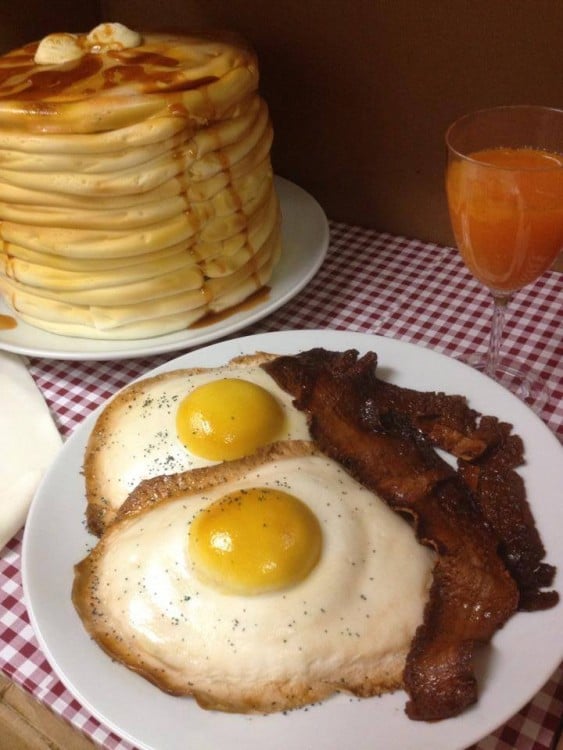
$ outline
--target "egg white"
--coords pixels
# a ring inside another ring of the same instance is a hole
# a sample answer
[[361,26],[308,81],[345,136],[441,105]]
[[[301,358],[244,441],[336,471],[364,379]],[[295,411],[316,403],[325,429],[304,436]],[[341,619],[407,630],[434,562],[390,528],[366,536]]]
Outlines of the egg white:
[[[421,623],[431,579],[433,553],[418,544],[409,525],[333,461],[315,452],[311,455],[271,458],[197,494],[182,493],[113,524],[90,557],[80,564],[75,602],[88,629],[107,651],[167,691],[195,696],[202,705],[229,710],[269,712],[318,700],[341,688],[365,696],[400,686],[404,660],[417,626]],[[323,538],[321,559],[305,580],[284,590],[251,596],[225,594],[198,580],[188,553],[189,525],[201,510],[229,491],[257,486],[275,487],[291,493],[307,504],[320,522]]]
[[176,411],[183,398],[195,388],[211,381],[226,378],[241,378],[261,386],[275,396],[285,414],[285,429],[275,440],[308,439],[309,433],[305,415],[292,405],[292,400],[259,365],[261,357],[257,355],[249,362],[245,359],[231,362],[221,367],[208,369],[176,370],[136,382],[122,391],[108,403],[100,415],[93,429],[86,449],[83,468],[90,514],[90,529],[98,534],[111,521],[131,491],[143,480],[164,474],[170,474],[218,463],[192,454],[176,434]]

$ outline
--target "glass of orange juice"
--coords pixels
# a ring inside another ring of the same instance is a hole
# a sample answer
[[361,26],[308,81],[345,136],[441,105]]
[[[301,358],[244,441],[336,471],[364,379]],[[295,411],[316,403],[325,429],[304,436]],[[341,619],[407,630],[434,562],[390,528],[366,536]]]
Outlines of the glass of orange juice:
[[447,155],[446,190],[451,223],[459,250],[467,266],[477,279],[489,289],[494,303],[491,333],[485,359],[471,363],[532,405],[539,408],[547,396],[540,380],[525,363],[507,362],[499,355],[506,311],[510,298],[523,287],[534,283],[550,266],[563,248],[563,110],[539,106],[504,106],[479,111],[463,116],[450,126],[446,134]]

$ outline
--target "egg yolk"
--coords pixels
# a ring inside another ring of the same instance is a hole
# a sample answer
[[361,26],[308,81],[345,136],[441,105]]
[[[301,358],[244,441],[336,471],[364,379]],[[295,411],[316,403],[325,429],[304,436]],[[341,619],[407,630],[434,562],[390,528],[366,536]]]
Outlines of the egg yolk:
[[322,534],[319,522],[307,505],[293,495],[271,488],[252,488],[232,492],[215,501],[197,515],[191,525],[188,541],[188,552],[198,578],[226,593],[234,594],[255,595],[289,587],[304,579],[316,565],[321,554]]
[[280,404],[270,392],[255,383],[235,378],[228,378],[208,382],[196,388],[183,399],[178,408],[176,422],[178,436],[190,452],[200,457],[215,461],[230,460],[253,454],[258,447],[272,442],[280,436],[284,426],[284,413]]

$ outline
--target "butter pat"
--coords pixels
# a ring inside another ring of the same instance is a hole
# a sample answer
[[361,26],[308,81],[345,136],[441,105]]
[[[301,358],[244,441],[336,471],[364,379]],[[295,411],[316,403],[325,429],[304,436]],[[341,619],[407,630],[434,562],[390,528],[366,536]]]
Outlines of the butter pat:
[[54,33],[43,38],[39,44],[34,59],[35,64],[48,65],[55,65],[73,61],[82,57],[84,52],[76,35],[68,33]]
[[136,47],[140,45],[142,41],[141,35],[120,23],[103,23],[94,28],[86,37],[86,42],[91,52],[98,53],[105,52],[111,50],[118,50]]
[[100,54],[106,52],[136,47],[142,43],[141,35],[120,23],[103,23],[94,28],[86,37],[69,33],[54,33],[43,38],[39,44],[34,57],[34,63],[41,65],[59,65],[79,59],[84,55],[88,53]]

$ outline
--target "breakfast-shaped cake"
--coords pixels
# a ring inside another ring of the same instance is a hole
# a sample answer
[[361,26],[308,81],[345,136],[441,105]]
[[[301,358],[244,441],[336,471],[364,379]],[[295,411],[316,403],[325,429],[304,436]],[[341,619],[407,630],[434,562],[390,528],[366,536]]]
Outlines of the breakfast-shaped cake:
[[456,716],[478,700],[478,681],[471,664],[478,644],[486,644],[516,612],[553,608],[560,597],[551,587],[556,569],[548,563],[517,469],[524,461],[524,444],[508,424],[474,410],[463,396],[403,388],[377,376],[377,353],[314,348],[290,356],[255,351],[214,367],[169,370],[133,382],[105,405],[91,430],[83,461],[89,530],[99,537],[89,554],[76,564],[72,600],[87,632],[112,657],[173,695],[192,696],[204,707],[227,711],[268,713],[302,706],[343,691],[365,698],[403,687],[409,696],[405,711],[414,720],[436,721]]
[[84,455],[87,528],[100,537],[98,545],[76,566],[72,600],[87,631],[109,655],[172,694],[194,696],[202,706],[226,711],[270,713],[308,704],[345,689],[359,696],[376,695],[401,687],[406,655],[428,599],[434,552],[418,544],[411,526],[311,442],[307,417],[263,367],[275,362],[276,355],[258,352],[237,357],[218,367],[176,369],[138,380],[109,400],[93,426]]
[[409,644],[422,620],[431,580],[433,553],[417,543],[409,524],[307,441],[283,441],[232,462],[154,478],[136,488],[90,554],[76,566],[72,600],[88,632],[107,653],[170,693],[194,696],[203,707],[227,711],[268,713],[303,706],[344,690],[365,697],[399,688]]
[[85,34],[57,33],[0,57],[0,293],[19,319],[45,330],[68,336],[110,339],[144,338],[181,330],[208,314],[232,308],[268,284],[281,250],[281,218],[270,159],[273,132],[266,103],[258,94],[259,72],[256,56],[246,43],[233,35],[220,34],[189,36],[135,32],[120,24],[106,23]]

